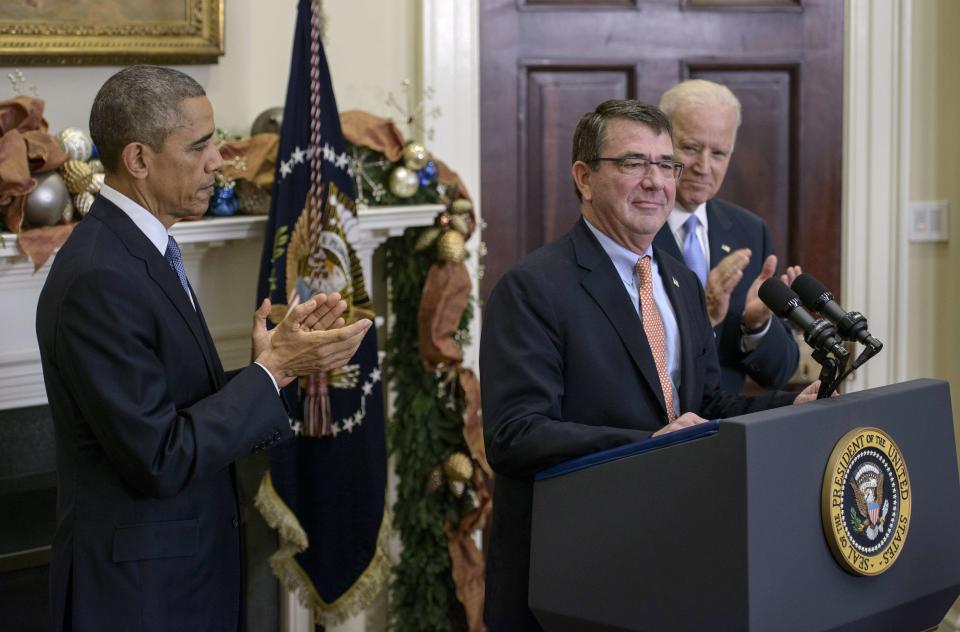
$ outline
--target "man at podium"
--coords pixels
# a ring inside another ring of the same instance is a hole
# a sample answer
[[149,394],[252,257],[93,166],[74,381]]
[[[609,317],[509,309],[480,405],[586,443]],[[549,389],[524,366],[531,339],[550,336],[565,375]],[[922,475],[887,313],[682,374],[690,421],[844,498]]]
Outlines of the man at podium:
[[499,280],[485,307],[481,344],[482,394],[487,457],[496,474],[493,523],[487,563],[485,618],[491,630],[540,629],[528,605],[529,550],[533,477],[537,471],[575,457],[719,418],[816,399],[817,382],[797,394],[775,392],[750,398],[720,391],[716,346],[700,281],[683,263],[652,247],[653,240],[674,207],[676,186],[684,165],[675,159],[670,121],[658,108],[633,100],[610,100],[581,117],[573,138],[572,174],[582,216],[567,235],[529,255]]

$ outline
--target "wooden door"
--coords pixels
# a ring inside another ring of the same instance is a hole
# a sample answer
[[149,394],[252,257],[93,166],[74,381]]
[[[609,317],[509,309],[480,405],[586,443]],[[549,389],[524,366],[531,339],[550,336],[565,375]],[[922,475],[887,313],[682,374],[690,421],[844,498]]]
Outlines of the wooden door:
[[684,78],[703,78],[729,85],[743,104],[743,118],[732,162],[719,196],[753,210],[767,220],[782,265],[798,263],[838,293],[840,288],[843,2],[837,0],[490,0],[482,0],[480,9],[482,198],[487,252],[482,292],[485,297],[502,274],[526,253],[565,234],[580,215],[570,175],[572,133],[580,116],[607,98],[635,98],[656,104],[666,89]]

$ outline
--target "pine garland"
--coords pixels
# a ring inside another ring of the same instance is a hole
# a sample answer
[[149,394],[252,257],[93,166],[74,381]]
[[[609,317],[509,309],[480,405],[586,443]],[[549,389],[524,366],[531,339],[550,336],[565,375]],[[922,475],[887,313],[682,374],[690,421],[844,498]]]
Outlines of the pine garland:
[[[415,254],[414,245],[423,229],[407,229],[403,235],[387,241],[385,250],[390,303],[396,319],[387,342],[386,374],[396,395],[394,410],[388,430],[388,447],[395,460],[398,477],[398,497],[393,509],[394,528],[402,539],[402,553],[391,583],[390,628],[396,632],[462,630],[466,628],[464,608],[456,598],[444,525],[458,525],[462,516],[473,508],[469,493],[457,498],[445,485],[431,492],[427,487],[432,471],[454,451],[467,452],[463,432],[464,398],[455,381],[451,394],[441,375],[424,371],[418,352],[418,318],[421,293],[430,267],[436,260],[436,248]],[[469,305],[461,319],[458,339],[464,340],[473,312]]]

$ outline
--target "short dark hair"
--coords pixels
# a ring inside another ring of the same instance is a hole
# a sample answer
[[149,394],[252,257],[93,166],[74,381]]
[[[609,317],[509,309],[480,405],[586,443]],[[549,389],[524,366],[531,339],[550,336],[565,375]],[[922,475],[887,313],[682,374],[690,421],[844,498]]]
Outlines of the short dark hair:
[[[594,171],[600,167],[596,160],[600,156],[606,141],[605,133],[607,122],[613,119],[625,119],[645,125],[658,135],[665,132],[672,138],[672,127],[667,116],[657,107],[637,100],[629,99],[615,99],[602,102],[594,111],[583,114],[577,126],[573,137],[572,154],[572,164],[581,161],[591,166]],[[575,184],[575,189],[578,199],[582,199],[581,193]]]
[[124,69],[110,77],[98,92],[91,109],[89,124],[91,136],[97,148],[100,159],[108,171],[115,172],[119,169],[122,150],[131,142],[143,142],[156,151],[161,151],[164,141],[181,123],[179,104],[185,99],[205,96],[205,91],[194,79],[179,71],[169,68],[146,65],[135,65]]

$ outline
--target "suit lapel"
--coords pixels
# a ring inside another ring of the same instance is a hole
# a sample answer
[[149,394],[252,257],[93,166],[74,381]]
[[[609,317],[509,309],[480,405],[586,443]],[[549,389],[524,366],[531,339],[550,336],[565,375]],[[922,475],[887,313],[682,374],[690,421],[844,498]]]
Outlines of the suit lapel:
[[655,362],[641,322],[634,309],[629,305],[630,299],[612,262],[581,219],[573,229],[572,236],[577,262],[585,271],[579,282],[596,302],[616,331],[632,359],[660,404],[662,411],[666,415],[666,408]]
[[732,221],[719,209],[716,201],[712,199],[707,202],[706,210],[708,225],[708,239],[710,251],[710,266],[712,270],[720,261],[739,247],[739,239],[734,230]]
[[689,315],[691,309],[686,300],[684,292],[697,291],[699,283],[680,262],[664,256],[655,247],[654,252],[657,259],[660,275],[675,314],[679,333],[679,340],[681,352],[679,401],[681,413],[698,410],[698,402],[694,401],[694,380],[690,378],[695,372],[693,352],[690,344],[684,344],[684,341],[694,340]]
[[173,304],[194,337],[203,354],[208,373],[213,384],[219,384],[218,376],[212,354],[216,352],[211,349],[203,332],[204,325],[183,289],[178,277],[164,257],[126,214],[105,198],[98,196],[89,214],[103,223],[115,233],[131,255],[143,261],[150,277]]
[[665,252],[680,261],[684,261],[682,253],[677,245],[676,240],[670,228],[669,223],[665,223],[656,235],[653,242],[654,248],[661,252]]

